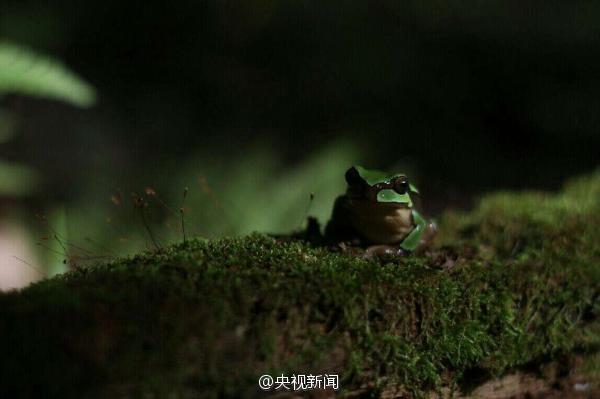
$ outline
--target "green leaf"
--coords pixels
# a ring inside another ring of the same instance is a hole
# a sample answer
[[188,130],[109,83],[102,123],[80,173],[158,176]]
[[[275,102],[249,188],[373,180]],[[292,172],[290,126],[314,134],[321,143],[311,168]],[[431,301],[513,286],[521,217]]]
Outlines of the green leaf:
[[88,107],[94,104],[96,98],[95,89],[88,83],[71,71],[60,62],[47,56],[40,55],[26,48],[8,42],[0,41],[0,94],[14,93],[46,98],[50,98],[64,101],[76,106]]

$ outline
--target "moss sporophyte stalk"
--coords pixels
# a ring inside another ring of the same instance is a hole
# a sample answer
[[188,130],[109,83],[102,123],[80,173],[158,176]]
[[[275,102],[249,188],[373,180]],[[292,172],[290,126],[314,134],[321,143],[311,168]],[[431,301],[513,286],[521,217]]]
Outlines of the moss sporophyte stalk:
[[383,261],[339,253],[292,239],[278,239],[258,234],[240,238],[205,240],[188,238],[187,242],[79,270],[37,283],[22,291],[0,294],[0,349],[4,359],[0,366],[0,385],[6,397],[34,397],[41,389],[49,397],[115,397],[149,395],[156,397],[247,397],[257,395],[257,380],[261,375],[340,374],[340,396],[367,392],[375,396],[390,389],[405,395],[420,396],[446,389],[465,391],[476,381],[574,354],[592,356],[600,345],[598,315],[600,249],[597,238],[600,227],[600,173],[570,181],[559,194],[532,192],[491,194],[469,213],[447,212],[440,217],[439,231],[428,251]]

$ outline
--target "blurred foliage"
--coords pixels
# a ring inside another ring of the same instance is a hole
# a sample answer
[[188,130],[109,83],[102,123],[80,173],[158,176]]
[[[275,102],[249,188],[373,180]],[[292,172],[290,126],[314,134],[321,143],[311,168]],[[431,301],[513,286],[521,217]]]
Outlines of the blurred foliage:
[[[88,107],[94,104],[96,98],[94,88],[52,57],[41,55],[31,50],[13,43],[0,40],[0,98],[4,95],[11,94],[37,97],[63,101],[78,107]],[[39,186],[41,179],[37,170],[33,167],[19,163],[5,161],[0,158],[0,199],[30,196]],[[53,239],[45,246],[48,251],[44,254],[45,272],[50,276],[67,271],[64,259],[70,251],[64,247],[61,241],[66,239],[64,211],[46,209],[51,213],[49,220],[44,220],[45,233]],[[0,107],[0,144],[8,142],[16,136],[19,115]]]
[[[0,35],[57,54],[94,82],[103,95],[103,105],[86,115],[86,125],[72,122],[73,110],[58,110],[62,121],[52,126],[65,150],[87,171],[71,179],[78,188],[87,179],[98,180],[98,168],[89,159],[99,157],[127,168],[136,185],[159,173],[164,163],[176,159],[192,159],[202,148],[246,144],[256,135],[267,141],[273,139],[279,150],[295,160],[340,136],[358,142],[362,152],[378,160],[373,166],[386,167],[398,159],[412,158],[440,199],[448,195],[443,189],[456,186],[469,196],[474,190],[534,187],[555,188],[567,176],[589,170],[597,164],[598,131],[599,51],[596,19],[600,18],[600,3],[578,0],[523,7],[508,2],[468,0],[450,5],[436,0],[360,2],[253,1],[232,3],[218,0],[179,2],[166,9],[159,3],[147,3],[142,11],[137,4],[111,0],[91,0],[83,4],[75,0],[57,0],[50,7],[33,0],[5,0],[0,7]],[[54,120],[42,111],[34,114],[39,124],[30,128],[30,136],[41,136]],[[62,171],[49,169],[57,187],[65,180]],[[79,193],[61,188],[55,190],[71,200]]]
[[62,100],[77,106],[88,107],[95,103],[95,91],[93,87],[68,69],[58,61],[50,57],[40,55],[33,51],[15,44],[2,41],[0,45],[0,95],[11,93]]
[[[0,99],[3,95],[14,94],[47,98],[65,101],[73,105],[84,107],[91,106],[95,101],[95,90],[91,85],[84,81],[60,63],[50,57],[37,54],[33,51],[12,43],[0,40]],[[0,195],[9,196],[21,196],[30,193],[36,184],[37,178],[36,172],[27,166],[9,163],[0,160]],[[6,142],[13,138],[16,132],[18,116],[7,110],[0,108],[0,143]]]
[[[101,255],[130,253],[153,246],[148,230],[144,224],[145,219],[152,234],[161,245],[183,240],[180,209],[184,208],[184,218],[187,237],[215,237],[241,235],[253,232],[274,233],[286,233],[303,228],[307,216],[315,216],[323,223],[328,220],[335,197],[345,191],[344,173],[348,166],[360,158],[358,148],[350,142],[338,141],[291,165],[273,148],[262,143],[241,151],[235,162],[227,162],[205,153],[198,154],[189,161],[164,166],[158,187],[152,184],[136,188],[130,187],[111,192],[104,185],[88,189],[89,196],[70,206],[66,213],[69,236],[74,238],[76,244]],[[133,201],[137,197],[142,197],[145,205],[142,209],[135,207]],[[90,255],[73,248],[73,252],[83,260]],[[94,241],[86,243],[86,237]]]
[[[323,221],[327,221],[335,197],[345,190],[344,172],[359,156],[358,148],[347,142],[335,142],[324,148],[293,164],[286,163],[273,147],[259,144],[234,162],[225,165],[221,160],[199,159],[191,162],[181,170],[174,183],[174,187],[194,187],[194,193],[187,200],[189,222],[204,236],[235,235],[257,232],[283,233],[302,228],[307,215],[312,215]],[[171,197],[175,202],[178,193],[171,193]]]
[[0,196],[23,196],[32,192],[35,188],[36,182],[39,182],[39,176],[37,172],[28,166],[6,162],[0,159]]
[[4,109],[0,108],[0,144],[10,141],[14,137],[16,133],[16,119],[15,115],[8,111]]

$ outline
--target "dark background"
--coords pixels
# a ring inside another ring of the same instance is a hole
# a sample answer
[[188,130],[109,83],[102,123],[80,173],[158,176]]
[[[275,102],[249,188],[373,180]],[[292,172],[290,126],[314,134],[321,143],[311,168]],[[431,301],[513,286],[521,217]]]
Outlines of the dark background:
[[[44,173],[38,192],[22,200],[36,207],[59,203],[74,206],[106,201],[116,187],[126,192],[149,184],[177,194],[186,183],[178,171],[179,164],[192,169],[210,157],[215,179],[226,185],[241,184],[231,177],[239,160],[263,147],[280,161],[268,172],[278,174],[297,168],[319,149],[352,146],[360,154],[351,159],[373,168],[407,168],[415,177],[432,214],[448,206],[470,206],[475,195],[494,189],[557,189],[567,177],[594,169],[598,165],[600,86],[600,3],[589,1],[465,1],[448,3],[437,1],[242,1],[129,2],[64,0],[40,3],[20,0],[2,0],[0,8],[0,36],[56,57],[95,86],[100,100],[92,109],[82,110],[61,103],[13,96],[2,101],[20,116],[19,137],[2,147],[2,156],[29,163]],[[285,191],[286,179],[279,176],[278,185]]]

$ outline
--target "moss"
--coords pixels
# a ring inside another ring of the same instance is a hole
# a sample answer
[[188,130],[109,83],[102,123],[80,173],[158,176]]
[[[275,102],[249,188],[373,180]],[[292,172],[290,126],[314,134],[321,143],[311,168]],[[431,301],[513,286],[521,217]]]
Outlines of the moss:
[[442,386],[466,386],[477,376],[497,375],[519,366],[534,364],[574,352],[595,353],[599,347],[598,292],[600,249],[596,236],[600,228],[600,173],[570,182],[561,193],[497,193],[482,199],[478,207],[470,213],[447,212],[441,219],[437,245],[428,253],[387,262],[370,261],[293,241],[280,240],[260,235],[211,241],[195,240],[137,256],[75,271],[36,284],[24,290],[0,295],[0,354],[0,385],[7,397],[80,397],[83,391],[90,397],[245,397],[258,395],[256,379],[264,373],[340,373],[344,392],[361,390],[375,394],[384,387],[396,386],[416,397]]

